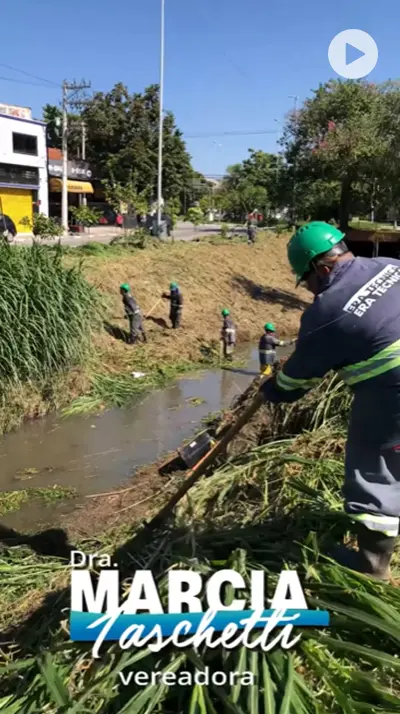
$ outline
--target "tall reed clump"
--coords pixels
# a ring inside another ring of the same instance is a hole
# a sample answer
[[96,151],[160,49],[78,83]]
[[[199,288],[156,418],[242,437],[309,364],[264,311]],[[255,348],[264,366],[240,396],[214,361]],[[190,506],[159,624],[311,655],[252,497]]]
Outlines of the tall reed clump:
[[88,346],[95,307],[94,290],[83,277],[80,266],[67,268],[63,265],[61,251],[50,250],[44,246],[34,245],[31,249],[13,248],[3,245],[0,249],[0,383],[3,395],[9,388],[28,382],[35,382],[51,377],[57,372],[80,363],[84,357]]

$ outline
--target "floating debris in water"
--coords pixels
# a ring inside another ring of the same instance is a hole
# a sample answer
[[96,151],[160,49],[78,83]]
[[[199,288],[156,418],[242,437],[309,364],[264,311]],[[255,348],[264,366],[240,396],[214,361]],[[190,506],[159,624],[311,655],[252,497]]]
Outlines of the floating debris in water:
[[193,407],[199,406],[205,403],[207,401],[203,398],[197,397],[193,397],[186,400],[189,405]]
[[39,470],[36,468],[30,467],[32,468],[27,468],[17,472],[14,477],[15,480],[19,480],[21,481],[28,480],[39,474]]

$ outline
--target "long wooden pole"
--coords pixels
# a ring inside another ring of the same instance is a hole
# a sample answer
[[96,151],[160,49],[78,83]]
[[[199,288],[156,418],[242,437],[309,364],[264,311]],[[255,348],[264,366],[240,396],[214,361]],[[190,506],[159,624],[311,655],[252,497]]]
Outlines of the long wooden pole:
[[150,310],[145,316],[145,319],[153,312],[160,302],[161,302],[162,298],[159,298],[157,301]]
[[262,392],[259,390],[251,403],[248,407],[209,452],[188,472],[185,480],[181,487],[164,507],[147,525],[148,528],[154,528],[160,525],[166,518],[177,504],[220,454],[224,452],[229,443],[265,402]]

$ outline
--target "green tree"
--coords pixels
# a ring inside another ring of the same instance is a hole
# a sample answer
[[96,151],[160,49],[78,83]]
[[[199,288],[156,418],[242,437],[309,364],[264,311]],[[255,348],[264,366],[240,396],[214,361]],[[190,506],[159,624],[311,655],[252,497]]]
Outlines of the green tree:
[[200,207],[192,207],[190,208],[189,208],[185,217],[185,221],[187,221],[193,223],[196,227],[201,224],[204,220],[204,215]]
[[[47,123],[47,141],[49,147],[62,149],[62,112],[59,106],[47,104],[43,107],[42,114],[43,121]],[[76,114],[69,113],[67,118],[68,122],[68,151],[75,159],[81,155],[82,135],[82,120],[80,116]]]
[[[119,83],[108,93],[96,93],[93,98],[85,107],[82,113],[87,129],[87,158],[97,166],[102,178],[114,184],[131,187],[138,195],[148,191],[150,201],[156,198],[159,107],[159,88],[155,85],[148,87],[142,94],[138,93],[131,95],[123,84]],[[189,189],[193,173],[188,152],[172,113],[166,111],[163,126],[163,196],[166,201],[179,196],[185,188]]]
[[216,205],[222,210],[233,218],[244,221],[249,212],[256,209],[267,215],[270,210],[276,210],[281,207],[281,200],[282,192],[280,188],[284,168],[283,157],[253,149],[249,149],[249,156],[241,163],[228,167],[226,175],[219,189],[216,193]]
[[185,215],[188,207],[189,207],[202,202],[204,206],[204,200],[209,197],[212,186],[202,174],[193,170],[187,186],[182,191],[180,196],[182,211]]
[[91,207],[86,205],[87,206],[71,207],[70,210],[71,213],[79,225],[83,226],[88,228],[90,233],[90,227],[98,224],[99,218],[99,212]]
[[54,105],[46,104],[43,108],[42,115],[43,121],[45,121],[47,125],[47,136],[48,146],[61,149],[62,145],[62,113],[60,108]]
[[306,100],[300,111],[289,116],[283,138],[288,167],[288,177],[293,186],[296,208],[304,214],[308,212],[310,200],[309,188],[319,181],[318,190],[314,190],[317,204],[321,205],[322,192],[326,191],[325,205],[329,205],[339,186],[339,218],[341,227],[346,230],[350,214],[355,204],[355,197],[361,195],[356,184],[370,184],[371,190],[388,150],[388,141],[381,131],[381,114],[382,94],[379,88],[364,81],[347,81],[331,80],[314,91],[312,97]]
[[181,211],[181,204],[179,198],[172,198],[166,202],[165,207],[165,213],[170,216],[173,228],[175,227],[179,216]]
[[21,219],[20,223],[30,228],[35,238],[46,239],[54,239],[61,236],[63,233],[63,227],[53,218],[40,213],[34,213],[31,219],[28,215]]
[[386,82],[380,86],[379,123],[381,136],[385,138],[386,146],[386,152],[381,158],[374,180],[369,187],[370,201],[375,212],[386,218],[389,211],[394,210],[398,216],[400,207],[400,88],[398,82]]
[[104,179],[103,184],[106,200],[111,207],[118,213],[122,211],[125,206],[129,212],[134,212],[142,214],[147,214],[149,207],[149,191],[148,189],[138,193],[133,184],[131,183],[124,184]]

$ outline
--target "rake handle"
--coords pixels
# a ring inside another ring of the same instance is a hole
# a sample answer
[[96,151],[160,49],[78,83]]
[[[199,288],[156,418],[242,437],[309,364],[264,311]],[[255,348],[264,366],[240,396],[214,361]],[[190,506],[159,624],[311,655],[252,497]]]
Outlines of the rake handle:
[[145,320],[151,314],[161,301],[163,299],[160,297],[153,306],[147,314],[145,316]]
[[185,481],[176,493],[164,507],[147,526],[149,528],[157,527],[169,514],[172,510],[206,470],[215,460],[217,456],[223,452],[229,443],[265,402],[262,392],[259,390],[250,405],[229,429],[221,439],[187,474]]

